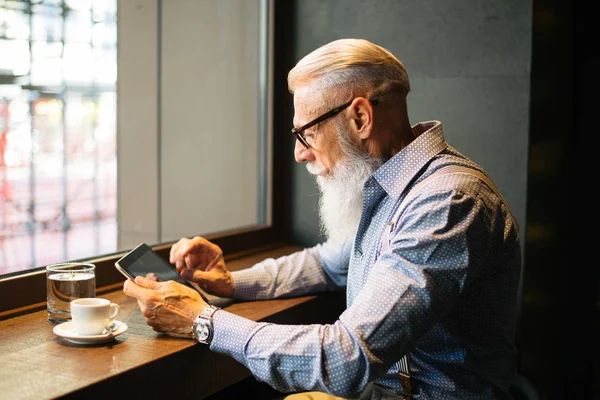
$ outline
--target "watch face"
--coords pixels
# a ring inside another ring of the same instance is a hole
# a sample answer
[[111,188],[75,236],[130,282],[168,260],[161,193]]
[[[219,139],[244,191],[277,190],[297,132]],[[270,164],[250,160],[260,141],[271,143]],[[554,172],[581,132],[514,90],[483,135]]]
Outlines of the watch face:
[[204,341],[208,340],[208,339],[210,335],[210,328],[203,322],[202,322],[197,325],[197,327],[196,331],[198,340]]
[[208,306],[203,309],[201,313],[196,319],[193,326],[194,335],[198,341],[204,344],[210,344],[213,334],[213,328],[212,315],[219,309],[213,306]]

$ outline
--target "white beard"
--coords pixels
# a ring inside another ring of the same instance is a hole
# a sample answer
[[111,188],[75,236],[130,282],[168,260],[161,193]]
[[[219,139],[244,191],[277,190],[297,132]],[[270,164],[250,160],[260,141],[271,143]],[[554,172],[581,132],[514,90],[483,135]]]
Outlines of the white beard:
[[364,184],[384,161],[373,157],[348,140],[348,136],[344,131],[338,134],[343,155],[334,167],[329,176],[323,175],[324,169],[307,162],[307,168],[310,174],[317,175],[316,180],[322,193],[319,202],[319,210],[321,229],[329,241],[340,243],[354,238],[361,218],[363,203],[363,190]]

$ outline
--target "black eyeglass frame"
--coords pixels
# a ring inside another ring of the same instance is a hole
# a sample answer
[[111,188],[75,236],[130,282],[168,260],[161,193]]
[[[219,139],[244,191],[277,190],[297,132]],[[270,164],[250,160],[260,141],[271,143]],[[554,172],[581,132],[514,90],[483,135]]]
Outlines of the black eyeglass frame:
[[[307,129],[316,125],[338,114],[345,109],[351,105],[354,99],[350,101],[341,105],[330,110],[318,117],[313,120],[298,128],[294,128],[290,131],[296,136],[296,138],[305,148],[310,149],[311,146],[307,143],[303,132]],[[378,103],[378,99],[373,99],[368,101],[375,107]]]

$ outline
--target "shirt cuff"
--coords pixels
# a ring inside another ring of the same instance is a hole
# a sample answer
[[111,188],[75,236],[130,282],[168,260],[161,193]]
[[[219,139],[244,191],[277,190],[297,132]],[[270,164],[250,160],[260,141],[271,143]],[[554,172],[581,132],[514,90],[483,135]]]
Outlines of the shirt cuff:
[[244,318],[223,310],[218,310],[213,316],[214,335],[210,345],[210,350],[220,353],[226,354],[232,357],[237,361],[247,366],[245,354],[247,344],[253,332],[258,326],[257,322]]

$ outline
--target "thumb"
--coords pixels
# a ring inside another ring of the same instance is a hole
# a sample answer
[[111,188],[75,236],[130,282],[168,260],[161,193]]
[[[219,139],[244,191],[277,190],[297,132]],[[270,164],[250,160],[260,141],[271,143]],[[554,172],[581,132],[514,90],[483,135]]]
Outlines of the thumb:
[[152,280],[140,275],[135,277],[135,283],[140,286],[148,289],[157,290],[161,287],[162,283],[163,282],[159,282]]
[[192,281],[198,283],[204,283],[204,282],[207,278],[207,272],[203,271],[204,270],[189,268],[185,268],[181,273],[182,278],[188,281]]

